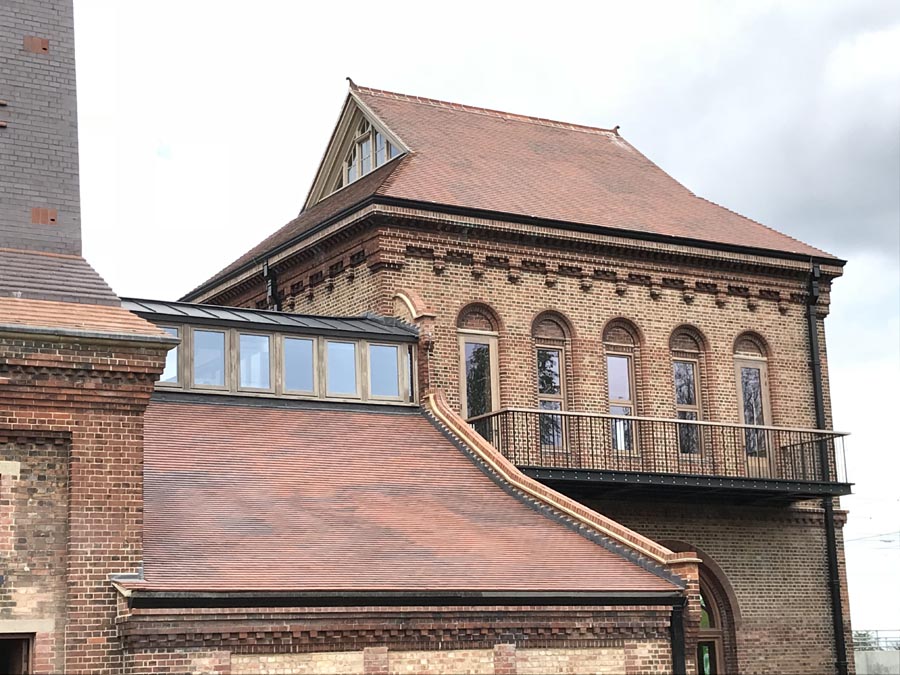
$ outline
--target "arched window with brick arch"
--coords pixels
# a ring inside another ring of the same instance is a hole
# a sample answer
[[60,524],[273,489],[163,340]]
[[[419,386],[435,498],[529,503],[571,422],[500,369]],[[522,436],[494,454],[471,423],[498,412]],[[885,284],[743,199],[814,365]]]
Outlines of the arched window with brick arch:
[[[569,323],[560,313],[553,311],[547,311],[537,315],[532,324],[532,337],[534,342],[536,395],[538,407],[542,410],[559,411],[565,410],[568,393],[567,385],[571,339],[571,328]],[[542,414],[540,418],[540,434],[542,447],[559,448],[564,446],[564,428],[562,415]]]
[[[772,422],[769,393],[768,374],[769,349],[764,339],[756,333],[747,331],[737,336],[734,343],[734,363],[740,420],[742,424],[750,426],[769,426]],[[747,428],[744,435],[745,447],[750,474],[760,476],[769,475],[770,448],[766,431]]]
[[[618,318],[610,321],[605,327],[603,333],[603,342],[606,359],[607,389],[610,414],[615,416],[630,417],[638,414],[638,394],[636,387],[638,380],[636,376],[640,366],[640,335],[636,326],[626,319]],[[631,420],[613,420],[612,425],[612,444],[614,450],[631,453],[636,450],[635,427]]]
[[[692,326],[683,325],[675,329],[671,335],[669,344],[672,363],[675,415],[678,420],[698,421],[703,419],[705,394],[704,379],[706,374],[705,353],[705,340],[700,332]],[[691,424],[679,424],[678,429],[679,452],[686,454],[700,454],[702,449],[702,433],[699,425]]]
[[472,303],[461,310],[457,318],[457,328],[460,351],[460,389],[461,411],[464,418],[468,419],[494,411],[499,407],[498,359],[498,338],[500,327],[500,321],[494,310],[484,303]]

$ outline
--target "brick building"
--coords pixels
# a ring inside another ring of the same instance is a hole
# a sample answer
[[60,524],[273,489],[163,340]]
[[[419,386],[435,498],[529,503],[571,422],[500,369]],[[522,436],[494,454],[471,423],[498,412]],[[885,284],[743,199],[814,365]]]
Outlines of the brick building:
[[11,672],[394,673],[846,672],[847,603],[838,497],[848,492],[840,435],[831,431],[824,329],[830,286],[844,262],[695,196],[642,156],[614,130],[594,129],[353,86],[300,216],[179,302],[120,300],[81,257],[71,2],[67,0],[15,0],[0,6],[0,57],[9,67],[0,90],[0,142],[9,160],[0,169],[0,573],[0,669]]

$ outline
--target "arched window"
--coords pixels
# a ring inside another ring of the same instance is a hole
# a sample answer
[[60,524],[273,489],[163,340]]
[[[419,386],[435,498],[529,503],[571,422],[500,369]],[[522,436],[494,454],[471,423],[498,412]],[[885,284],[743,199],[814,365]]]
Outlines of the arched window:
[[[544,312],[535,319],[532,326],[532,332],[535,348],[537,398],[539,409],[561,411],[565,409],[566,395],[567,343],[570,333],[568,324],[564,318],[554,312]],[[560,448],[564,446],[563,420],[561,415],[544,414],[540,416],[540,433],[542,446],[552,448]]]
[[498,365],[498,353],[497,340],[499,329],[499,320],[491,308],[481,303],[467,305],[460,313],[457,322],[460,350],[460,397],[463,417],[467,419],[488,413],[497,409],[499,402],[499,393],[497,369]]
[[700,591],[701,619],[697,645],[697,666],[699,675],[714,675],[723,672],[724,646],[724,635],[721,612],[709,587],[701,580]]
[[[607,324],[603,333],[603,339],[606,358],[609,411],[612,416],[636,416],[635,362],[639,355],[639,342],[637,329],[629,322],[623,319],[615,319]],[[612,442],[614,450],[632,452],[636,448],[633,423],[629,420],[615,420],[612,424]]]
[[[670,339],[670,351],[672,356],[675,411],[677,419],[695,421],[702,420],[702,393],[701,378],[703,374],[703,339],[695,329],[683,325],[675,330]],[[699,454],[701,450],[702,435],[699,425],[681,423],[678,427],[678,439],[680,451],[686,454]]]
[[[753,426],[766,426],[771,424],[771,417],[767,368],[768,350],[764,340],[755,333],[746,332],[738,336],[734,344],[734,356],[735,372],[740,418],[742,424]],[[745,448],[748,459],[748,470],[752,475],[761,476],[769,475],[768,456],[769,443],[766,430],[745,429]]]

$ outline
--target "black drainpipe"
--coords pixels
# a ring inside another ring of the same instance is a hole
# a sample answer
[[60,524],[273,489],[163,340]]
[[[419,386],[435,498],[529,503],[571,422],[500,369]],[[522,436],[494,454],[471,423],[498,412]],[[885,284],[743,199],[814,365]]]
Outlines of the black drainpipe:
[[[833,498],[824,496],[822,503],[824,512],[829,583],[831,599],[837,671],[838,675],[847,675],[848,667],[843,618],[834,515]],[[823,431],[826,427],[819,346],[819,338],[816,308],[820,295],[819,281],[821,274],[819,264],[811,261],[808,294],[807,320],[817,428]],[[827,484],[831,479],[827,442],[823,440],[818,442],[822,479]]]
[[684,622],[684,609],[687,599],[685,598],[681,604],[676,604],[672,609],[670,620],[670,635],[672,659],[672,671],[674,675],[686,675],[685,645]]

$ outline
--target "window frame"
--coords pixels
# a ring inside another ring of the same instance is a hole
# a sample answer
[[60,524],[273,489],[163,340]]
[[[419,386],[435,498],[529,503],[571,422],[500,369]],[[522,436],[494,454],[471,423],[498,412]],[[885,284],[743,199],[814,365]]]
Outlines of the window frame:
[[[190,326],[190,384],[189,388],[193,389],[211,391],[221,391],[225,392],[232,391],[231,384],[233,378],[231,353],[232,355],[231,335],[233,331],[227,328],[220,328],[209,326]],[[220,333],[224,334],[223,347],[223,385],[198,384],[196,380],[195,337],[197,332],[209,332]]]
[[[633,350],[626,348],[619,350],[606,348],[605,355],[605,362],[607,377],[607,398],[609,414],[617,418],[612,420],[610,424],[613,442],[613,450],[618,453],[629,456],[639,456],[638,432],[637,425],[628,418],[637,416],[637,407],[635,381],[635,359]],[[609,364],[609,358],[626,358],[630,399],[613,399],[610,389]],[[630,447],[615,447],[616,429],[619,425],[630,430]],[[631,415],[615,415],[612,411],[612,407],[626,407],[631,409]]]
[[[276,391],[275,380],[275,334],[256,331],[249,331],[235,330],[234,356],[235,362],[233,371],[235,375],[233,391],[241,392],[273,393]],[[241,383],[241,337],[246,335],[253,337],[262,337],[268,339],[268,375],[269,387],[265,388],[244,386]]]
[[745,367],[758,368],[760,372],[760,378],[764,424],[748,426],[772,426],[772,418],[769,389],[768,368],[768,359],[763,356],[753,356],[742,354],[735,354],[733,358],[738,412],[741,425],[747,425],[743,403],[743,387],[741,369]]
[[183,326],[178,325],[158,324],[158,327],[164,330],[175,330],[175,337],[179,338],[179,343],[171,348],[166,354],[166,361],[174,349],[176,361],[175,367],[176,375],[176,381],[172,382],[165,382],[161,380],[163,373],[160,373],[160,379],[155,383],[159,386],[166,388],[185,388],[185,375],[183,365],[184,359],[184,355],[188,350],[183,349],[186,341],[184,335],[184,331]]
[[[406,354],[406,350],[402,349],[400,343],[393,343],[374,341],[365,341],[365,348],[366,358],[365,371],[367,392],[366,400],[401,402],[407,400],[408,397],[404,363],[404,357]],[[396,350],[397,362],[397,384],[398,396],[393,396],[377,395],[372,393],[372,382],[371,349],[373,347],[388,347]]]
[[[355,127],[353,139],[347,148],[342,160],[340,178],[341,187],[336,188],[333,192],[343,188],[361,179],[397,157],[403,154],[402,149],[391,141],[390,137],[364,116],[360,116],[359,120],[355,122]],[[376,134],[380,134],[385,142],[385,160],[381,163],[377,162]],[[367,139],[370,143],[370,150],[369,157],[370,167],[368,171],[363,172],[362,145]],[[368,125],[368,129],[360,134],[358,130],[363,121]],[[351,181],[350,177],[350,169],[352,165],[355,170],[355,175]],[[353,154],[354,160],[351,165],[350,158]]]
[[[695,413],[695,421],[703,421],[703,405],[700,355],[687,356],[684,352],[674,352],[672,356],[672,374],[673,398],[675,417],[679,424],[692,421],[679,418],[679,412]],[[694,371],[694,396],[696,402],[692,405],[679,403],[675,375],[676,363],[690,363]],[[680,433],[677,433],[677,440],[680,456],[687,457],[698,457],[703,454],[704,436],[701,425],[690,425],[696,432],[697,445],[696,450],[692,452],[684,450],[682,446]],[[676,426],[676,430],[680,427]]]
[[499,390],[499,361],[498,334],[493,331],[487,331],[458,328],[459,374],[460,408],[463,419],[469,419],[465,345],[470,342],[474,344],[487,344],[489,348],[490,368],[491,409],[485,415],[499,410],[500,397]]
[[[367,378],[363,370],[361,347],[366,341],[350,339],[323,337],[323,348],[322,357],[319,363],[322,370],[322,377],[324,398],[340,400],[367,400],[363,388]],[[328,346],[330,342],[344,344],[352,344],[354,348],[354,355],[356,391],[352,394],[333,393],[329,391],[328,370]]]
[[[319,359],[319,339],[315,336],[307,336],[288,334],[280,334],[277,341],[280,345],[279,366],[278,371],[280,378],[280,394],[287,396],[320,397],[320,386]],[[286,353],[286,341],[291,339],[312,342],[312,361],[311,365],[313,390],[296,390],[287,388]]]

